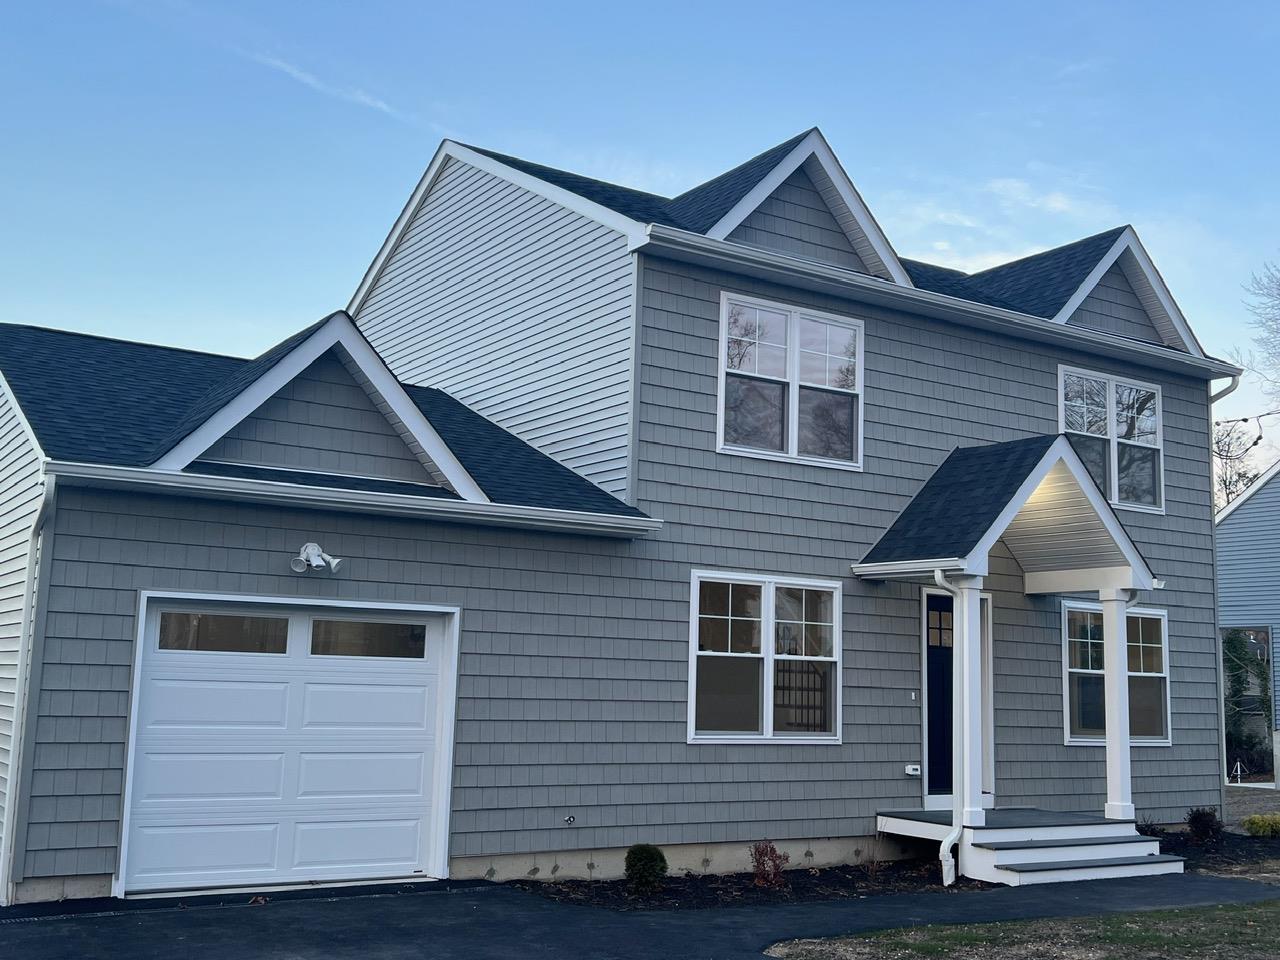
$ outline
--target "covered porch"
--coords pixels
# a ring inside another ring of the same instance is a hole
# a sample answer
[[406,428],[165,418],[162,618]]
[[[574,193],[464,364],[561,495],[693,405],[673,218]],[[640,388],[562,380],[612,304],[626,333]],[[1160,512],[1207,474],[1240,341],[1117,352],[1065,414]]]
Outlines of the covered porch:
[[[929,637],[939,609],[949,624],[949,779],[950,791],[945,797],[927,797],[919,809],[882,811],[877,819],[880,831],[939,841],[945,883],[958,873],[952,850],[960,850],[960,874],[998,882],[1015,883],[1180,870],[1180,860],[1159,857],[1156,843],[1136,835],[1131,781],[1126,612],[1140,591],[1162,588],[1065,436],[1038,436],[1022,440],[954,450],[852,572],[864,580],[908,580],[931,586],[940,601],[926,604],[925,635]],[[1069,594],[1098,600],[1102,610],[1106,796],[1102,809],[1091,815],[999,806],[994,771],[995,751],[990,674],[992,597],[983,590],[995,544],[1003,543],[1020,568],[1026,594]],[[922,683],[947,677],[922,661]],[[937,743],[925,742],[922,752],[944,754]],[[1058,866],[1033,870],[1041,862]]]

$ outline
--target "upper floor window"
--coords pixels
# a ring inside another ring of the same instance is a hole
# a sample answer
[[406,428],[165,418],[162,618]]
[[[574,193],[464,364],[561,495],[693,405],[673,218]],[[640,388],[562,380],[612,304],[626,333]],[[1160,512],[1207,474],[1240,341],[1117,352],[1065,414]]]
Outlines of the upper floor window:
[[856,468],[862,463],[862,372],[863,326],[860,321],[743,297],[724,294],[721,307],[719,448],[722,452]]
[[1162,423],[1161,392],[1157,386],[1067,367],[1059,367],[1060,429],[1069,435],[1074,448],[1099,486],[1115,506],[1153,511],[1163,511]]

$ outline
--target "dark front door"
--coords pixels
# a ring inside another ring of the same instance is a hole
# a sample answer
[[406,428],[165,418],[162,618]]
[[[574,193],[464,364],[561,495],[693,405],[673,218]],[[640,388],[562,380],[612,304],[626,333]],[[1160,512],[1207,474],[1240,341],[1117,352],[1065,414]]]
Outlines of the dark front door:
[[927,769],[929,794],[950,794],[952,790],[952,750],[953,597],[942,594],[926,594],[925,633],[927,687]]

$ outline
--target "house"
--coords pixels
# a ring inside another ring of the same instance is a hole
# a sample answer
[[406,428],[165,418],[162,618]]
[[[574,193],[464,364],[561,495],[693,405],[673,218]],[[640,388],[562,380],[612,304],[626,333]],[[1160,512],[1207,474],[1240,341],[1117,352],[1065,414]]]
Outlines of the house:
[[[1241,707],[1260,716],[1240,718],[1243,732],[1271,738],[1272,774],[1275,756],[1280,753],[1280,718],[1275,707],[1280,689],[1280,674],[1276,665],[1280,655],[1280,550],[1275,545],[1280,534],[1280,483],[1275,481],[1280,469],[1280,460],[1263,473],[1245,491],[1220,510],[1216,517],[1217,593],[1220,628],[1225,639],[1229,631],[1243,631],[1246,650],[1261,663],[1270,665],[1271,716],[1266,716],[1259,701],[1266,688],[1261,677],[1250,677],[1241,698],[1252,702],[1243,705],[1227,704],[1228,709]],[[1246,773],[1257,773],[1264,757],[1253,758],[1234,755],[1229,744],[1227,760],[1229,776],[1237,761],[1244,763]]]
[[928,840],[947,872],[1014,883],[1180,870],[1134,829],[1136,815],[1168,822],[1222,798],[1208,440],[1211,382],[1240,370],[1205,354],[1130,226],[971,275],[899,257],[816,128],[672,199],[444,141],[347,307],[251,361],[18,326],[0,328],[5,521],[0,524],[0,771],[4,771],[3,890],[11,900],[390,878],[616,876],[628,844],[658,842],[678,869],[737,870],[748,842],[769,837],[799,865],[824,865]]

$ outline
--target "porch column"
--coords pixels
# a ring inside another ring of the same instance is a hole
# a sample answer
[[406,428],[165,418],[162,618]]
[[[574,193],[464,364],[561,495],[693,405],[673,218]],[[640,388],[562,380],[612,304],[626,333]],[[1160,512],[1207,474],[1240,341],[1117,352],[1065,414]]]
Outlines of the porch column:
[[982,826],[985,822],[985,812],[982,806],[983,758],[983,701],[980,594],[984,582],[980,576],[953,577],[951,581],[957,592],[954,604],[953,635],[953,825]]
[[1127,652],[1127,627],[1126,610],[1131,591],[1124,589],[1105,589],[1100,591],[1102,606],[1104,645],[1104,675],[1107,793],[1104,816],[1111,819],[1132,819],[1136,813],[1132,802]]

